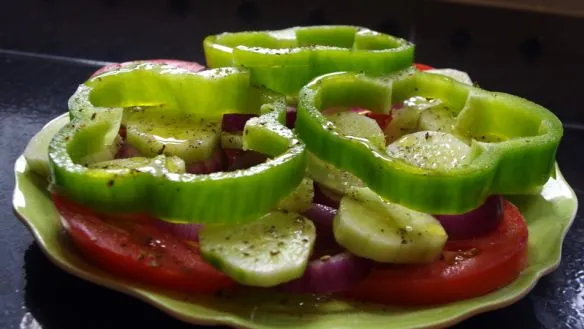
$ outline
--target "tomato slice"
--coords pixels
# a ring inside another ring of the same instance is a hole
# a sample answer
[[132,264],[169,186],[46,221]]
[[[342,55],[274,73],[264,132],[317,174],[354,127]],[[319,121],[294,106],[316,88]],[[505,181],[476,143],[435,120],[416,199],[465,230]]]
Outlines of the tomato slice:
[[420,71],[424,71],[428,70],[433,69],[433,67],[425,64],[418,63],[414,63],[414,67],[418,70]]
[[143,216],[131,216],[111,218],[96,213],[61,196],[53,193],[53,200],[61,216],[61,220],[73,243],[88,260],[110,273],[153,286],[183,292],[202,294],[208,294],[232,287],[234,284],[232,280],[203,260],[199,253],[198,245],[194,242],[188,242],[182,241],[176,237],[161,231],[151,224],[153,219]]
[[482,237],[464,240],[448,241],[441,259],[429,264],[419,265],[386,265],[375,268],[366,279],[349,290],[344,296],[360,300],[389,304],[406,305],[425,305],[446,303],[483,295],[504,287],[516,279],[527,264],[527,248],[528,230],[524,219],[519,210],[509,202],[504,201],[504,219],[496,230]]
[[[180,68],[186,69],[195,72],[201,71],[205,69],[205,67],[195,62],[191,62],[179,60],[169,59],[153,59],[149,60],[145,60],[140,62],[148,63],[161,64],[168,64]],[[128,61],[130,62],[114,63],[110,64],[103,67],[99,69],[90,76],[90,78],[100,74],[128,66],[136,63],[136,61]]]
[[391,121],[392,117],[391,113],[387,114],[373,112],[369,110],[361,108],[353,108],[352,111],[359,114],[364,115],[376,121],[379,126],[383,131]]
[[379,126],[382,130],[385,130],[387,126],[388,126],[392,119],[392,118],[391,114],[387,114],[371,112],[367,112],[365,115],[370,118],[375,120]]

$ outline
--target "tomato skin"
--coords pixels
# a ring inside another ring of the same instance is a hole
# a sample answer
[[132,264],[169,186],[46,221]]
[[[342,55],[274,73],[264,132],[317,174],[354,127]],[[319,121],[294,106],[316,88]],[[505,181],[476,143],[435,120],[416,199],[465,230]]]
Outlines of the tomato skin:
[[158,64],[167,64],[196,72],[203,71],[205,67],[195,62],[191,62],[179,60],[169,59],[152,59],[150,60],[137,61],[133,61],[118,63],[113,63],[105,66],[99,69],[93,73],[90,77],[91,78],[103,73],[115,70],[131,65],[135,64],[137,62],[151,63]]
[[478,238],[448,241],[441,259],[429,264],[419,265],[384,265],[374,269],[366,279],[343,294],[343,296],[360,300],[387,304],[406,305],[430,305],[447,303],[479,296],[495,291],[513,282],[527,265],[527,245],[528,231],[524,220],[518,209],[506,200],[504,206],[504,218],[500,226],[494,232]]
[[414,63],[414,67],[418,70],[420,71],[424,71],[428,70],[433,69],[433,67],[425,64],[418,63]]
[[107,272],[132,280],[162,288],[181,292],[201,294],[210,294],[225,289],[231,288],[234,284],[232,280],[203,260],[198,251],[198,246],[195,242],[188,244],[169,234],[162,232],[152,225],[152,219],[145,216],[121,216],[104,220],[105,216],[99,216],[89,209],[74,203],[57,194],[53,194],[53,200],[60,214],[64,226],[74,244],[87,259]]

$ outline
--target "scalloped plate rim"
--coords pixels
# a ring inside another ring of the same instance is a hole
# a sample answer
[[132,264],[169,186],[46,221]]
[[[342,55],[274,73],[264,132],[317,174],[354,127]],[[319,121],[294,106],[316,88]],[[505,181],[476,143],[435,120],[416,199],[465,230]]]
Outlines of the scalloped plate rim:
[[[224,318],[216,316],[206,317],[195,317],[184,314],[153,298],[148,293],[148,288],[128,287],[123,279],[109,278],[101,276],[99,272],[93,272],[87,271],[72,264],[59,260],[48,247],[40,230],[19,211],[15,201],[16,193],[20,192],[17,174],[18,163],[22,161],[29,171],[26,159],[21,154],[15,162],[15,187],[13,195],[13,211],[16,216],[32,234],[43,253],[59,268],[82,279],[132,297],[151,305],[170,316],[190,324],[209,326],[227,325],[236,328],[255,328],[237,324],[229,317]],[[541,278],[557,269],[561,261],[561,256],[563,249],[563,242],[575,219],[579,204],[577,196],[564,177],[556,163],[556,168],[558,175],[570,190],[570,199],[574,199],[574,209],[561,234],[559,250],[559,254],[553,263],[540,268],[532,274],[533,278],[529,281],[529,285],[515,294],[507,296],[501,300],[488,302],[484,304],[477,305],[466,310],[461,310],[450,316],[427,324],[414,327],[411,329],[437,329],[452,326],[479,314],[510,306],[528,294],[536,285]],[[92,264],[88,266],[98,271]]]

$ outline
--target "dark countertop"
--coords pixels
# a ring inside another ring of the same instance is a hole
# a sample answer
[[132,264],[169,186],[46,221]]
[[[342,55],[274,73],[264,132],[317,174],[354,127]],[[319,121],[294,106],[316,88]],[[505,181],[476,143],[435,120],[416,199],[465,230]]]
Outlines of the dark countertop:
[[[0,159],[2,212],[0,222],[0,328],[186,328],[190,327],[137,300],[81,280],[55,267],[42,253],[28,232],[12,213],[11,206],[14,184],[13,165],[31,136],[53,117],[66,111],[66,101],[75,89],[99,64],[77,58],[90,58],[109,61],[162,57],[202,60],[200,41],[204,35],[225,29],[272,28],[300,24],[339,23],[359,24],[407,37],[417,43],[417,60],[439,67],[457,67],[465,70],[485,88],[513,93],[526,97],[552,109],[565,123],[565,135],[558,153],[559,165],[580,199],[584,198],[584,159],[581,146],[584,141],[584,113],[580,109],[581,84],[578,79],[584,72],[579,62],[584,56],[584,44],[577,42],[584,31],[584,23],[581,19],[485,8],[419,2],[414,5],[398,1],[383,16],[376,10],[350,7],[340,3],[335,9],[329,1],[299,1],[296,9],[285,3],[286,10],[302,11],[303,15],[288,15],[266,1],[229,1],[204,8],[188,1],[167,1],[164,5],[146,4],[128,16],[136,4],[131,1],[114,1],[90,2],[76,17],[69,17],[76,9],[74,1],[19,1],[8,4],[8,10],[0,11],[0,142],[3,155]],[[543,278],[529,295],[510,307],[474,317],[454,328],[584,328],[584,213],[580,211],[564,243],[562,262],[558,270]],[[107,26],[92,27],[101,17],[96,14],[107,16]],[[159,28],[151,28],[152,18],[158,18]],[[23,19],[17,32],[12,26]],[[194,33],[185,33],[185,25]]]

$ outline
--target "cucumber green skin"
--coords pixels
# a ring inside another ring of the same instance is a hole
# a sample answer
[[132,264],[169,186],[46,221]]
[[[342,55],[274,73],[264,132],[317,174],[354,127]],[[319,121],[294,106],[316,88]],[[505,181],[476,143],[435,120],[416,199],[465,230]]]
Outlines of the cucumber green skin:
[[304,274],[306,268],[313,249],[316,237],[316,228],[311,221],[297,213],[275,211],[267,214],[253,222],[242,225],[219,226],[215,225],[205,226],[199,234],[199,242],[203,258],[239,283],[250,286],[270,287],[299,278]]
[[[220,119],[223,114],[230,113],[236,113],[259,114],[260,106],[269,98],[274,96],[273,92],[256,88],[250,85],[250,75],[248,71],[230,67],[196,72],[160,64],[140,63],[134,65],[107,72],[92,78],[79,86],[75,93],[69,98],[69,110],[71,119],[88,119],[96,112],[98,107],[118,107],[167,105],[170,111],[179,111],[202,116],[211,119]],[[278,96],[283,100],[284,96]]]
[[283,199],[277,204],[277,209],[293,212],[301,213],[308,210],[312,207],[314,196],[314,183],[312,179],[308,178],[304,178],[302,181],[294,191]]
[[[293,133],[275,119],[284,117],[277,111],[285,111],[285,104],[266,114],[269,128],[255,127],[243,138],[248,148],[269,154],[275,158],[248,169],[231,172],[221,172],[204,175],[171,172],[163,156],[156,165],[138,170],[134,168],[107,169],[89,168],[79,161],[90,152],[101,149],[113,141],[112,132],[117,132],[121,121],[122,108],[100,109],[92,120],[74,119],[56,134],[49,145],[49,162],[53,187],[73,200],[102,211],[123,212],[148,212],[166,220],[179,222],[218,223],[239,223],[253,220],[274,208],[279,201],[293,191],[303,179],[305,171],[305,156],[304,145],[292,138]],[[271,142],[256,137],[271,135]]]
[[413,62],[414,45],[406,40],[373,31],[365,28],[353,26],[312,26],[308,27],[296,27],[283,30],[230,33],[208,36],[204,41],[204,50],[207,64],[212,68],[233,66],[250,68],[252,83],[288,95],[296,95],[301,88],[312,79],[323,74],[341,71],[363,72],[373,76],[382,76],[411,66]]
[[[340,72],[321,76],[301,89],[295,130],[310,152],[318,154],[321,159],[360,178],[366,185],[385,199],[422,212],[444,214],[460,214],[476,208],[491,194],[508,194],[523,193],[545,183],[552,172],[556,152],[563,133],[562,123],[553,113],[538,105],[521,98],[507,94],[491,92],[461,83],[444,76],[408,70],[379,80],[361,74]],[[329,107],[348,106],[364,107],[374,111],[383,112],[388,110],[392,102],[400,102],[415,95],[434,98],[446,99],[458,115],[455,130],[465,136],[501,135],[506,137],[504,141],[496,143],[485,143],[474,140],[471,145],[473,154],[467,165],[447,171],[422,169],[390,157],[386,153],[365,140],[359,140],[345,136],[336,131],[335,127],[320,111]]]

